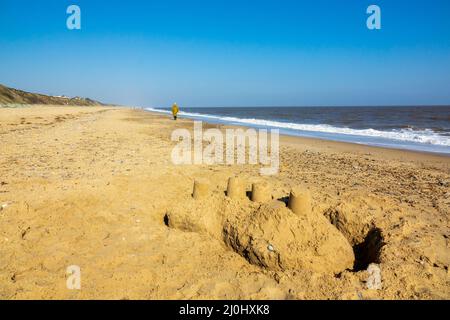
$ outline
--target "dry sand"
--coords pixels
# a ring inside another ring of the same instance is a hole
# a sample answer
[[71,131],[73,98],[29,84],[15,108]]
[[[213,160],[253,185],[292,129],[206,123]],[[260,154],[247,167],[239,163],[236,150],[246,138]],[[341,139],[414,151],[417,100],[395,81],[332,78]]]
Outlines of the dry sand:
[[[174,143],[169,140],[174,127],[193,128],[190,120],[173,121],[167,117],[138,110],[100,107],[31,107],[16,109],[0,109],[0,205],[5,204],[0,212],[0,299],[427,299],[450,299],[449,267],[450,157],[302,138],[282,137],[280,174],[272,177],[259,176],[259,165],[199,165],[177,166],[172,164],[170,156]],[[294,215],[282,202],[255,203],[247,199],[230,199],[224,195],[229,177],[238,175],[249,191],[253,182],[266,182],[275,199],[287,198],[292,187],[302,185],[310,189],[312,210],[303,217]],[[367,262],[376,262],[381,266],[382,290],[367,290]],[[66,267],[77,264],[81,269],[81,290],[69,290],[66,286]],[[198,199],[191,199],[194,178],[211,186],[211,194],[203,198],[200,186]]]

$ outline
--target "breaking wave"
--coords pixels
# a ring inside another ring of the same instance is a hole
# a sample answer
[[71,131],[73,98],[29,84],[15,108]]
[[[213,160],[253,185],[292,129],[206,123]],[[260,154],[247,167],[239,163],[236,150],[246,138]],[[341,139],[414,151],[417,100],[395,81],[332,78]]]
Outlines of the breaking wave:
[[[431,129],[419,130],[415,130],[411,128],[394,129],[388,131],[384,131],[372,129],[355,129],[344,127],[337,127],[325,124],[307,124],[283,122],[259,119],[250,119],[195,113],[185,112],[180,112],[180,115],[198,119],[213,120],[225,123],[281,129],[308,132],[315,132],[353,136],[378,138],[382,138],[391,140],[408,142],[425,144],[439,146],[450,147],[450,136],[441,135]],[[171,114],[171,112],[167,110],[151,108],[145,108],[149,111]]]

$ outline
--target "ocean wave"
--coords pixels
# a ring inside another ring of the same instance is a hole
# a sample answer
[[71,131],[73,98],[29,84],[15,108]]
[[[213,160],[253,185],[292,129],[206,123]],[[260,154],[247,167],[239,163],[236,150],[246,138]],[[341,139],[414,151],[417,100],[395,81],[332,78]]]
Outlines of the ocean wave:
[[[440,146],[450,146],[450,137],[441,135],[430,129],[420,130],[415,130],[411,128],[394,129],[389,131],[384,131],[373,129],[355,129],[344,127],[337,127],[325,124],[306,124],[283,122],[268,120],[239,118],[187,112],[180,112],[180,115],[194,118],[215,120],[228,123],[241,124],[251,126],[255,126],[273,128],[297,131],[317,132],[331,134],[337,134],[351,136],[356,136],[377,138],[381,138],[398,141],[417,143]],[[151,108],[145,108],[149,111],[171,114],[170,110],[166,110]]]

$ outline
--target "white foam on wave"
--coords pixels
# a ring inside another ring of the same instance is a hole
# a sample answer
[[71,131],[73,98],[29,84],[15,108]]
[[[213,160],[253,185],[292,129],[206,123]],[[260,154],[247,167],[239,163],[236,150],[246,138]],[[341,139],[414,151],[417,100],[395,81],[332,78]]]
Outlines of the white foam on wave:
[[[298,131],[318,132],[323,133],[377,138],[382,138],[392,140],[432,145],[441,146],[450,146],[450,136],[442,136],[430,129],[420,130],[414,130],[409,128],[399,129],[388,131],[384,131],[372,129],[355,129],[344,127],[337,127],[325,124],[304,124],[283,122],[259,119],[250,119],[231,117],[225,117],[213,115],[185,112],[180,112],[180,115],[196,118],[205,119],[211,119],[223,122],[243,124],[249,125]],[[149,111],[171,114],[168,110],[149,108],[145,109]]]

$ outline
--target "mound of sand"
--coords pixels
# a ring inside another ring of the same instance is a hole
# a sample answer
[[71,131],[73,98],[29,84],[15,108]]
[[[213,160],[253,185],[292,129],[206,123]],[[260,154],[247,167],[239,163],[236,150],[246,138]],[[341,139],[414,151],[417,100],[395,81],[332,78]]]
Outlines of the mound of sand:
[[353,249],[343,235],[322,216],[297,216],[280,202],[276,201],[268,204],[263,204],[255,211],[243,216],[231,216],[224,225],[224,238],[228,245],[245,257],[251,263],[273,270],[294,270],[303,269],[323,273],[336,274],[353,267],[354,261]]
[[297,215],[287,208],[283,202],[275,201],[259,204],[252,203],[247,199],[231,199],[217,193],[209,197],[200,199],[190,199],[173,207],[166,213],[166,222],[168,226],[182,230],[207,234],[216,239],[223,240],[226,245],[242,256],[250,263],[271,270],[297,270],[301,269],[330,274],[336,274],[353,267],[355,258],[352,247],[341,232],[337,229],[323,216],[310,213],[306,215]]

